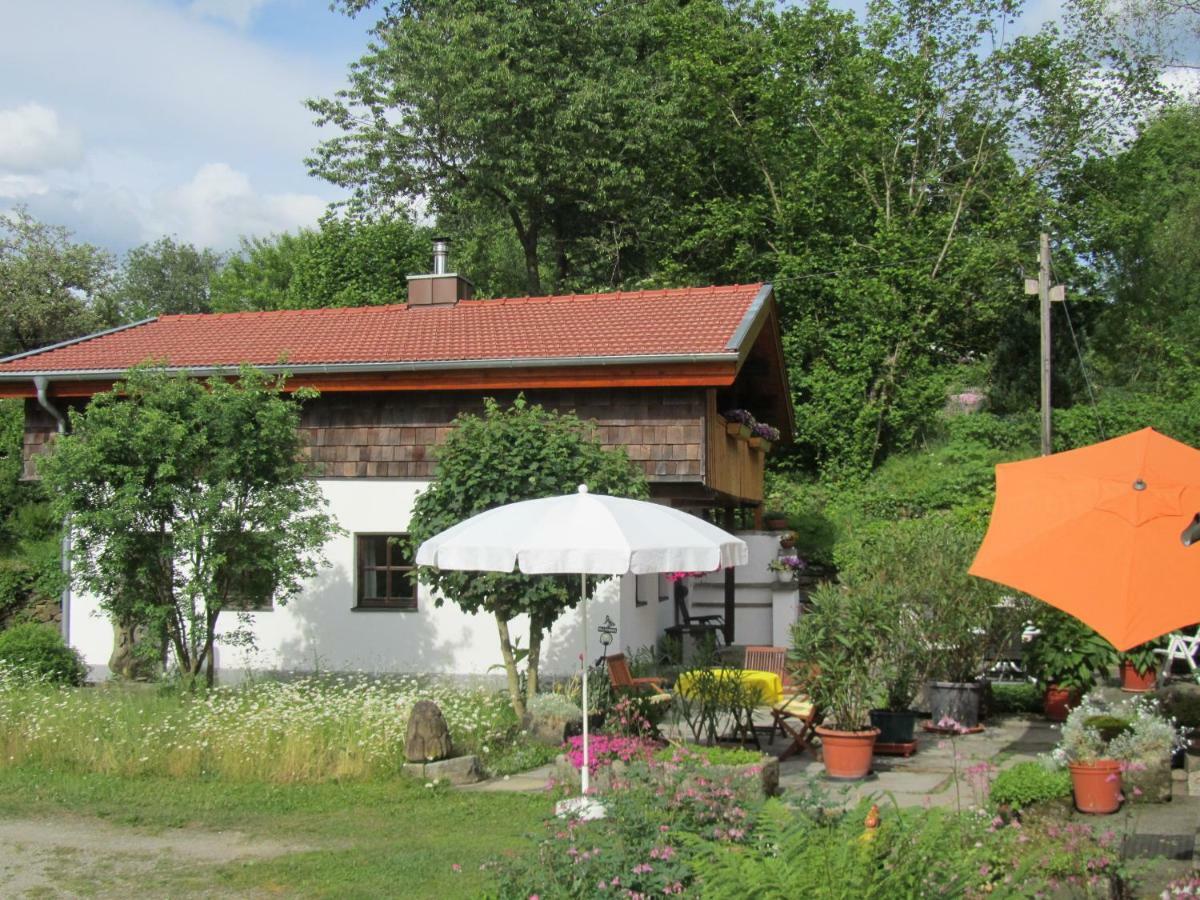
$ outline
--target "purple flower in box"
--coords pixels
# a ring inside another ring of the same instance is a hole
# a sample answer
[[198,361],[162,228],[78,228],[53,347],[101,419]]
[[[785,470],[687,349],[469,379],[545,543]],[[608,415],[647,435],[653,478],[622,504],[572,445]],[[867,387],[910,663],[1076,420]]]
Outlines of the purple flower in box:
[[755,423],[752,427],[752,435],[759,437],[772,442],[778,441],[780,437],[780,430],[766,423]]
[[723,417],[729,422],[733,422],[752,427],[757,423],[753,416],[748,410],[742,409],[731,409],[722,413]]

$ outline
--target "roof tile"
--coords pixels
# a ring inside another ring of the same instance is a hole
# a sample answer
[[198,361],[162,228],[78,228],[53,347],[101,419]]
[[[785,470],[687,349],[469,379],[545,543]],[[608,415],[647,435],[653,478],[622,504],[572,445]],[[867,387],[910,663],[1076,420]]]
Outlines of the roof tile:
[[410,307],[406,305],[194,315],[165,315],[147,323],[90,337],[0,363],[0,376],[27,372],[120,371],[151,359],[175,367],[290,364],[427,363],[514,359],[685,355],[722,353],[763,285],[755,284],[712,287],[528,298],[462,301],[452,306]]

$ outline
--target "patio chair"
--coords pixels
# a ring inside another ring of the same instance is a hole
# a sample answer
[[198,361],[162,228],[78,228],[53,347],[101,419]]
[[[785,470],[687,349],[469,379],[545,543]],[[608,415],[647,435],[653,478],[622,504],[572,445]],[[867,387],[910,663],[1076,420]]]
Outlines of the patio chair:
[[678,581],[674,584],[673,595],[676,613],[680,624],[688,627],[715,628],[724,626],[723,616],[719,614],[701,615],[693,615],[689,612],[686,599],[688,591],[685,585]]
[[786,664],[788,648],[769,646],[746,646],[743,668],[752,670],[770,672],[779,676],[785,688],[790,685],[790,679]]
[[663,679],[655,676],[633,677],[630,672],[626,658],[622,652],[605,657],[614,693],[620,694],[629,693],[649,695],[652,700],[669,700],[671,695],[663,689]]
[[1164,657],[1160,673],[1160,680],[1164,679],[1171,674],[1172,667],[1176,660],[1182,660],[1187,664],[1191,674],[1196,677],[1197,669],[1197,656],[1200,651],[1200,630],[1194,635],[1189,635],[1182,631],[1177,631],[1170,634],[1167,648],[1155,649],[1155,653]]
[[814,666],[804,667],[804,675],[800,680],[799,689],[785,696],[784,700],[770,709],[773,721],[771,735],[773,740],[776,728],[782,736],[790,736],[792,741],[779,756],[780,761],[785,760],[795,753],[802,753],[813,748],[813,742],[816,736],[815,728],[823,719],[821,711],[808,695],[806,687],[807,682],[819,676],[819,670]]

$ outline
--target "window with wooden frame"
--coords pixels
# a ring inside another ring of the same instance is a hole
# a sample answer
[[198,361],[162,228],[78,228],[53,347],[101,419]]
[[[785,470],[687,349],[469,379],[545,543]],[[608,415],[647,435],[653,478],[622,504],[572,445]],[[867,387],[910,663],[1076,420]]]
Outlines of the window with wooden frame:
[[412,543],[407,534],[357,534],[355,538],[356,554],[356,609],[388,609],[417,610],[416,569],[414,564]]

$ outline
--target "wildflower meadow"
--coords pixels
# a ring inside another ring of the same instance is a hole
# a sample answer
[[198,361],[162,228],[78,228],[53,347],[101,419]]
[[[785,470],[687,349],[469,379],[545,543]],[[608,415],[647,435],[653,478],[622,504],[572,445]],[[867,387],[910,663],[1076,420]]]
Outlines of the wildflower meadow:
[[418,700],[431,699],[441,706],[456,747],[504,768],[504,758],[523,746],[512,709],[503,695],[486,689],[457,686],[426,678],[358,675],[328,675],[257,681],[192,693],[160,686],[102,686],[84,689],[48,685],[0,672],[0,765],[32,764],[60,770],[118,775],[188,776],[278,782],[298,782],[389,777],[403,766],[403,747],[409,711]]

